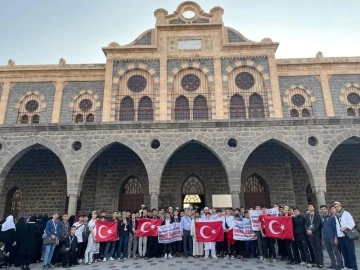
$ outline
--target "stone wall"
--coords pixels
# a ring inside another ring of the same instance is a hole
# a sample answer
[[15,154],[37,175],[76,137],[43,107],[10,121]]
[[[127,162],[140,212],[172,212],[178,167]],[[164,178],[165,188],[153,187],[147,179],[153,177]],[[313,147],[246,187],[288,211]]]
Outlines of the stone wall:
[[342,203],[343,207],[353,215],[358,223],[360,220],[360,203],[359,199],[360,189],[360,173],[359,169],[360,167],[360,144],[346,144],[338,147],[333,153],[329,162],[326,174],[327,180],[327,194],[326,198],[328,204],[338,201]]
[[19,103],[20,98],[27,95],[26,92],[31,90],[34,91],[39,91],[39,95],[44,95],[45,99],[41,103],[46,102],[46,108],[41,111],[40,116],[40,123],[50,123],[52,115],[53,109],[53,105],[55,93],[55,87],[53,83],[49,82],[27,82],[25,83],[16,83],[11,87],[7,110],[5,118],[5,124],[16,124],[18,116],[18,108],[16,108],[16,104]]
[[7,196],[7,192],[14,187],[16,187],[20,189],[22,193],[20,215],[47,214],[51,214],[53,210],[62,212],[67,211],[66,206],[66,187],[67,181],[65,171],[63,165],[53,152],[43,147],[36,146],[35,149],[28,151],[23,157],[17,161],[8,174],[1,192],[2,201]]

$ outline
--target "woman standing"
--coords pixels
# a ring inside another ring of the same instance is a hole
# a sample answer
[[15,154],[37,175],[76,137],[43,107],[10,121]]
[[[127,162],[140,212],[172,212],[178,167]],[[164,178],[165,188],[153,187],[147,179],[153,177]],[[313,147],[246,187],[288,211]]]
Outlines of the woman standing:
[[16,231],[15,226],[14,219],[12,215],[9,215],[6,219],[6,221],[2,224],[0,242],[3,242],[5,245],[4,253],[10,253],[9,261],[10,265],[14,264],[14,261],[16,257],[15,255],[16,237]]
[[196,258],[203,256],[204,252],[204,246],[202,242],[197,242],[195,230],[195,222],[201,221],[200,220],[200,215],[198,211],[196,211],[193,219],[192,220],[190,233],[191,233],[193,241],[193,256]]

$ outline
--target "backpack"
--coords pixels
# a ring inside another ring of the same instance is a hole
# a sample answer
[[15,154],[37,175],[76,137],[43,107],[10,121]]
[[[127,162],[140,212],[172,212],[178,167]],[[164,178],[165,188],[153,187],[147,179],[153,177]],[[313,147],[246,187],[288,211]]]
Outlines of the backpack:
[[88,224],[84,224],[84,229],[82,233],[83,240],[84,242],[87,241],[90,234],[90,230]]

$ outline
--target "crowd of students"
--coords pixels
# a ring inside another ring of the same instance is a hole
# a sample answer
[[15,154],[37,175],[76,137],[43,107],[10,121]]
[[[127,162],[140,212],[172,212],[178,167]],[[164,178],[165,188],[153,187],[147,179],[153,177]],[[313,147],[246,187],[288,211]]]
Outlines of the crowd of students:
[[[213,208],[179,210],[172,208],[148,211],[143,204],[141,210],[131,213],[127,211],[121,212],[113,211],[110,217],[105,210],[98,214],[95,210],[89,215],[81,215],[76,218],[63,214],[60,218],[58,213],[54,212],[50,220],[46,216],[32,217],[27,220],[20,217],[15,226],[13,217],[9,216],[1,225],[0,244],[0,264],[20,266],[24,269],[29,269],[30,263],[43,261],[43,269],[48,269],[53,265],[67,268],[83,263],[88,265],[92,263],[117,259],[121,261],[131,258],[144,258],[163,257],[168,259],[183,256],[222,258],[232,260],[236,258],[256,258],[263,262],[276,263],[277,258],[289,264],[297,264],[308,267],[324,268],[323,249],[324,244],[332,264],[326,268],[357,270],[354,240],[350,239],[345,233],[347,229],[351,229],[356,225],[350,213],[344,210],[339,202],[335,202],[330,209],[324,205],[320,206],[321,212],[317,213],[313,205],[309,205],[306,213],[302,214],[298,208],[274,205],[279,211],[279,215],[292,216],[294,240],[280,240],[266,237],[266,227],[263,221],[265,215],[268,215],[266,207],[255,206],[255,210],[261,210],[262,214],[259,216],[260,230],[256,232],[256,239],[249,241],[235,241],[230,235],[235,220],[241,221],[245,224],[251,224],[250,213],[243,208],[222,210]],[[181,222],[182,240],[168,244],[159,244],[157,236],[148,236],[136,237],[136,233],[139,218],[163,219],[163,225],[175,222]],[[195,231],[195,223],[208,219],[222,221],[224,233],[224,241],[215,243],[202,243],[197,241]],[[119,240],[110,242],[95,242],[96,224],[98,220],[117,223]]]

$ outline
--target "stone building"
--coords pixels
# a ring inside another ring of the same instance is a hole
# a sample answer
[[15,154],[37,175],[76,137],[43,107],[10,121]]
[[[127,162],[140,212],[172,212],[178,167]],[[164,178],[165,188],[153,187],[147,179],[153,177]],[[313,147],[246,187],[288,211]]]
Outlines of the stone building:
[[107,59],[105,64],[68,64],[61,58],[58,65],[19,66],[12,60],[0,68],[0,212],[5,216],[10,213],[21,215],[50,213],[54,209],[72,214],[78,211],[130,209],[135,210],[143,203],[149,207],[182,206],[187,203],[212,206],[212,194],[231,194],[233,207],[252,207],[256,204],[296,205],[305,210],[307,203],[324,204],[339,200],[360,220],[360,165],[360,57],[325,58],[320,51],[315,58],[297,59],[275,59],[275,53],[279,44],[266,37],[259,42],[251,41],[234,29],[224,26],[222,17],[224,10],[218,6],[206,13],[195,2],[183,2],[172,15],[164,9],[155,10],[156,28],[147,30],[129,45],[121,46],[114,41],[102,49]]

